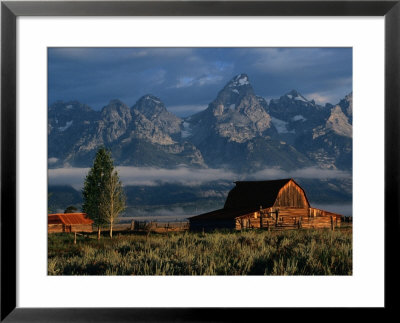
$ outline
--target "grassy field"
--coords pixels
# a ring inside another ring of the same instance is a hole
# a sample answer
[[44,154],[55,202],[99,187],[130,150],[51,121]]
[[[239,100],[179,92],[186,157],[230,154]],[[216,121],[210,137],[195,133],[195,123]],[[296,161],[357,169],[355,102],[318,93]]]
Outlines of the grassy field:
[[99,242],[93,236],[87,237],[78,236],[77,244],[73,245],[73,236],[69,234],[50,234],[48,238],[48,275],[55,275],[352,275],[352,229],[348,228],[335,231],[325,230],[299,230],[271,232],[257,230],[237,232],[194,233],[188,232],[165,234],[121,234],[111,239],[104,236]]

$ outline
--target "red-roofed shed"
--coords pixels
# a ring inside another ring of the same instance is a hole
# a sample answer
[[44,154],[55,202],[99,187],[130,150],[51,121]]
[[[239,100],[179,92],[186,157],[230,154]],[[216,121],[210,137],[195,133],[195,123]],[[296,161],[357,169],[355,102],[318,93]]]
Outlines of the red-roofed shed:
[[92,228],[93,220],[87,218],[85,213],[58,213],[54,214],[48,214],[48,233],[61,232],[92,232]]

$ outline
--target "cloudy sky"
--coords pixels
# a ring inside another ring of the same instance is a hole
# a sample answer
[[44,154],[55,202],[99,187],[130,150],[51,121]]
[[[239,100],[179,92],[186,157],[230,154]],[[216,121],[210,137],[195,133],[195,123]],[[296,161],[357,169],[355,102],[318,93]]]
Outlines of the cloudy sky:
[[58,100],[77,100],[90,106],[96,110],[100,109],[113,99],[120,99],[130,107],[143,95],[152,94],[160,98],[165,104],[168,110],[180,116],[186,116],[203,109],[215,98],[219,90],[234,76],[241,73],[247,74],[256,93],[268,99],[277,98],[293,89],[297,90],[309,99],[314,99],[319,103],[336,103],[352,90],[352,48],[347,48],[48,48],[48,87],[49,105]]

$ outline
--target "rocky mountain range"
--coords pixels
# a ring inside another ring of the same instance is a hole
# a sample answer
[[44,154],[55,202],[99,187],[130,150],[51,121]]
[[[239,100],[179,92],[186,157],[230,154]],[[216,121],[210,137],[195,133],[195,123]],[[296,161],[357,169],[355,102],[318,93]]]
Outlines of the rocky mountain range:
[[178,166],[224,168],[236,171],[252,172],[269,167],[277,167],[286,170],[315,166],[328,169],[337,169],[349,171],[352,169],[352,93],[348,95],[335,105],[328,104],[322,106],[308,100],[294,89],[278,99],[267,100],[255,94],[247,74],[240,74],[231,79],[205,110],[186,118],[180,118],[169,112],[161,100],[150,94],[144,95],[131,108],[119,100],[113,100],[100,111],[96,111],[78,101],[66,102],[57,101],[48,108],[48,144],[49,168],[70,166],[83,167],[90,167],[98,147],[103,145],[111,149],[116,165],[143,166],[154,166],[166,168],[173,168]]

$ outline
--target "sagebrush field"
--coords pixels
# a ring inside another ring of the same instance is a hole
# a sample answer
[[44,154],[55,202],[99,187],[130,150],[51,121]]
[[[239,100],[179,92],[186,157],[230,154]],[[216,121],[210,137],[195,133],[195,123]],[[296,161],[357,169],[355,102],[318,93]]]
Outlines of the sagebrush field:
[[93,236],[85,237],[78,237],[77,244],[73,244],[72,234],[50,234],[48,238],[48,275],[55,275],[352,275],[352,229],[348,228],[335,231],[323,230],[257,231],[199,233],[183,232],[166,235],[160,234],[119,234],[112,239],[104,236],[99,242]]

